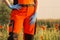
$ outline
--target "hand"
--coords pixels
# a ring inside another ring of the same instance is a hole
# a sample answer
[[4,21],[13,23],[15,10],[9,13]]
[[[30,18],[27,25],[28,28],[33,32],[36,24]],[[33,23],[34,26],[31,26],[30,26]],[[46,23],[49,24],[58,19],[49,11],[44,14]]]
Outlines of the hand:
[[35,14],[31,16],[30,21],[30,23],[31,25],[35,23],[36,21],[36,14],[37,16],[36,12]]
[[8,6],[12,9],[17,9],[18,10],[22,7],[18,4],[14,5],[12,5]]

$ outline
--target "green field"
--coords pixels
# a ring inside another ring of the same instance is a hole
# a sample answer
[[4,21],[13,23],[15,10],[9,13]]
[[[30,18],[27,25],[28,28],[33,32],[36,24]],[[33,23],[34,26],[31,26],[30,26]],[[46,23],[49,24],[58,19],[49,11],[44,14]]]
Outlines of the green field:
[[[58,27],[58,30],[56,30],[54,25],[56,24],[56,21],[54,21],[55,22],[53,25],[50,24],[51,25],[51,27],[46,26],[45,22],[47,23],[47,21],[44,21],[44,23],[42,24],[42,21],[41,20],[37,22],[37,27],[36,27],[36,35],[34,36],[34,40],[60,40],[60,32]],[[7,31],[8,25],[3,25],[3,27],[0,29],[0,40],[7,40],[8,37],[8,31]],[[19,37],[20,40],[23,40],[23,32],[21,32]],[[43,30],[42,27],[41,27],[42,25],[45,26],[45,29]],[[59,24],[59,22],[57,22]],[[51,22],[51,21],[49,23]],[[53,21],[52,21],[53,22]],[[44,25],[43,24],[44,24]]]

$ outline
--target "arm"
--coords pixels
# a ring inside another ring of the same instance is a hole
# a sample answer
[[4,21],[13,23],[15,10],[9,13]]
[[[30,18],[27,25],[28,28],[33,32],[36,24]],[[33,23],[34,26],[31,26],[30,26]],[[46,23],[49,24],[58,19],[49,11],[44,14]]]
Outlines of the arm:
[[30,24],[34,24],[36,22],[37,14],[36,12],[38,3],[37,0],[35,0],[35,4],[34,13],[30,18]]
[[12,6],[8,0],[4,0],[4,1],[7,5],[8,7],[12,9],[17,9],[18,11],[21,7],[19,4],[13,5]]
[[36,18],[37,14],[38,13],[33,13],[35,14],[31,16],[30,19],[30,24],[34,24],[36,21],[37,16]]
[[9,8],[11,4],[10,3],[8,0],[4,0],[4,1],[7,5]]

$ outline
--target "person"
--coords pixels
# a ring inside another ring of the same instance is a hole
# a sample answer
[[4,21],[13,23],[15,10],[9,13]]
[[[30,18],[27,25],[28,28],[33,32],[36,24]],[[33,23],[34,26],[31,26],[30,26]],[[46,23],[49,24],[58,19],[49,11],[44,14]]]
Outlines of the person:
[[24,29],[23,31],[24,35],[24,40],[33,40],[35,31],[36,21],[36,14],[37,4],[37,0],[13,0],[13,4],[12,6],[8,0],[4,0],[4,1],[11,10],[12,8],[11,14],[10,21],[11,19],[9,27],[9,35],[8,40],[18,40],[18,37],[22,29],[23,27]]

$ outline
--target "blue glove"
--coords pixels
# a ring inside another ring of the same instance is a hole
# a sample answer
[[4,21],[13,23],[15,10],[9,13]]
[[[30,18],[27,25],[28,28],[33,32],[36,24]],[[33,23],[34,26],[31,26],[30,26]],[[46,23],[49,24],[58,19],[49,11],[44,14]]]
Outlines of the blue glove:
[[36,18],[37,14],[35,12],[35,14],[31,16],[30,21],[30,23],[31,25],[35,23],[36,22]]
[[10,5],[9,8],[14,9],[20,10],[19,9],[22,7],[18,4],[14,5]]

